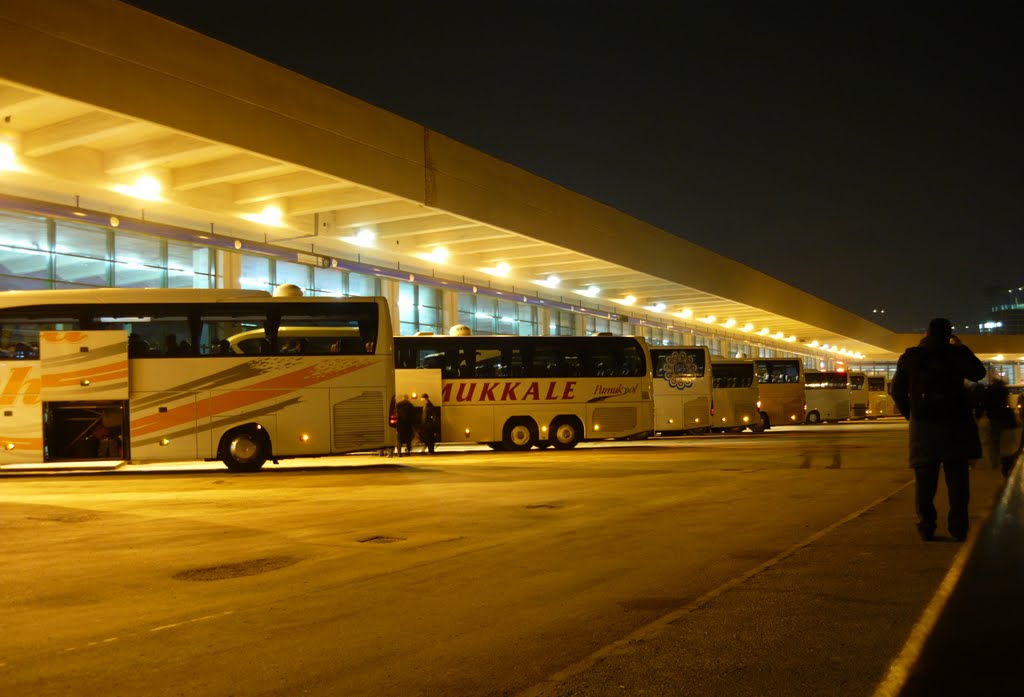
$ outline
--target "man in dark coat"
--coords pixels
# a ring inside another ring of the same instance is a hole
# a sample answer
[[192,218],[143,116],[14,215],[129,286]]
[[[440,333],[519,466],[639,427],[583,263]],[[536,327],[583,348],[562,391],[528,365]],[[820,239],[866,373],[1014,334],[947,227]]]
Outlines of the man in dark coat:
[[398,444],[398,456],[401,457],[403,453],[410,454],[416,426],[416,414],[418,410],[411,402],[408,395],[402,395],[396,405],[396,425]]
[[965,382],[982,380],[987,371],[976,356],[953,335],[951,324],[947,319],[937,318],[930,322],[927,334],[918,346],[907,349],[899,359],[892,383],[892,396],[901,414],[909,420],[910,465],[914,468],[916,483],[916,507],[919,535],[926,541],[934,538],[937,516],[934,501],[937,488],[940,465],[943,469],[949,498],[948,531],[955,540],[965,540],[968,530],[969,460],[981,458],[981,445]]

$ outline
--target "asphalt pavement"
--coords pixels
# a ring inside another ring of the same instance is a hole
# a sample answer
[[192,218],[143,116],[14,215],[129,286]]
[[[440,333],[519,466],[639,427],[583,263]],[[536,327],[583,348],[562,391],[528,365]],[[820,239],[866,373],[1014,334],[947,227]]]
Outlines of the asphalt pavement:
[[[734,697],[873,695],[906,657],[907,642],[955,561],[967,556],[1004,482],[1000,472],[980,467],[972,470],[971,533],[966,543],[955,542],[942,527],[946,508],[944,485],[936,498],[941,523],[934,542],[921,542],[915,527],[913,485],[909,484],[797,544],[767,562],[597,652],[522,693],[520,697],[567,697],[616,695]],[[890,676],[886,689],[899,688]]]

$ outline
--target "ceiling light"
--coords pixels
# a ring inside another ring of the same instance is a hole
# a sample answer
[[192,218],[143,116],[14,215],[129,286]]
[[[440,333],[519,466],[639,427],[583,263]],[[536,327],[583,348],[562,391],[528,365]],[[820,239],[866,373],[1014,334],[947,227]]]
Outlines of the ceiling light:
[[596,297],[600,292],[600,288],[595,285],[591,285],[584,289],[577,291],[578,293],[587,297]]
[[151,175],[141,175],[133,184],[127,185],[116,185],[112,188],[117,192],[137,199],[149,201],[159,201],[161,197],[162,185],[159,179]]
[[763,328],[757,333],[760,335],[768,335],[771,331],[767,328]]
[[747,323],[742,328],[741,326],[740,331],[747,332],[749,332],[753,330],[754,326],[752,323]]
[[700,318],[699,317],[700,321],[709,324],[711,324],[715,322],[717,318],[713,315],[708,315],[708,316]]
[[626,305],[632,305],[636,303],[637,298],[632,295],[626,295],[619,303]]
[[428,252],[422,252],[417,254],[417,257],[426,261],[437,263],[445,263],[449,257],[449,251],[444,247],[439,246]]
[[366,227],[358,229],[354,237],[355,243],[361,246],[368,247],[374,245],[376,238],[376,233],[370,228],[364,228]]
[[684,308],[681,312],[675,313],[677,317],[684,319],[689,319],[693,317],[693,313],[692,309],[688,308]]
[[5,170],[12,171],[18,169],[18,158],[13,146],[5,142],[0,142],[0,170]]
[[558,287],[561,282],[561,280],[557,275],[551,274],[545,280],[547,287],[552,288]]
[[353,235],[341,237],[340,240],[354,245],[366,248],[375,246],[376,238],[376,233],[372,228],[366,227],[362,227],[355,231]]
[[738,322],[733,318],[728,318],[723,324],[723,326],[727,328],[731,328],[735,326]]

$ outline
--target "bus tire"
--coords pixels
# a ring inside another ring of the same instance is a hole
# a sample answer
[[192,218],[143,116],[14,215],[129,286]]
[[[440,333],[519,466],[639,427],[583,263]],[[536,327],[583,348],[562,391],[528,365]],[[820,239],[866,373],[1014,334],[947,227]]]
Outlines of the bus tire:
[[820,424],[822,420],[820,415],[818,411],[814,410],[808,412],[805,419],[806,423],[811,425]]
[[271,455],[270,440],[265,430],[256,425],[247,425],[228,432],[222,437],[219,451],[221,459],[229,470],[233,472],[257,472]]
[[538,441],[538,432],[536,424],[529,418],[513,418],[506,422],[503,433],[503,444],[505,449],[511,451],[522,451],[531,449]]
[[574,448],[581,439],[582,426],[576,417],[559,417],[552,421],[550,428],[550,442],[553,447],[560,450],[566,450]]

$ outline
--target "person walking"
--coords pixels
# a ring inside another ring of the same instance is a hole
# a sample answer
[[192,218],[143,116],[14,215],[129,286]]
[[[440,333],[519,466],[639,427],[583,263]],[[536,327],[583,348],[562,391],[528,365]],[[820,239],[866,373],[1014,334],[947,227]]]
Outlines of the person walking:
[[396,427],[398,443],[398,456],[401,457],[403,453],[403,448],[406,455],[411,454],[412,444],[415,431],[415,416],[416,408],[410,400],[408,395],[402,395],[400,399],[396,404]]
[[1009,394],[1006,386],[1002,379],[997,376],[991,376],[988,385],[983,389],[980,400],[980,406],[988,421],[988,449],[989,461],[992,469],[1002,468],[1006,470],[1004,462],[1014,450],[1016,444],[1010,447],[1004,442],[1016,427],[1015,415],[1008,405]]
[[440,440],[441,433],[440,408],[433,404],[430,399],[428,394],[424,393],[422,396],[422,420],[420,437],[427,449],[428,453],[433,454],[435,450],[436,443]]
[[933,540],[937,523],[937,512],[934,504],[940,467],[944,472],[949,502],[947,529],[953,538],[962,542],[968,534],[969,460],[981,458],[981,444],[965,381],[978,381],[985,377],[986,369],[979,359],[953,335],[951,323],[945,318],[934,318],[929,324],[926,336],[918,346],[909,348],[900,356],[892,383],[892,395],[899,412],[909,420],[909,459],[916,479],[915,500],[919,536],[926,541]]

